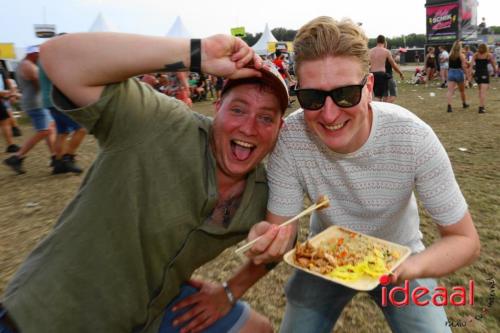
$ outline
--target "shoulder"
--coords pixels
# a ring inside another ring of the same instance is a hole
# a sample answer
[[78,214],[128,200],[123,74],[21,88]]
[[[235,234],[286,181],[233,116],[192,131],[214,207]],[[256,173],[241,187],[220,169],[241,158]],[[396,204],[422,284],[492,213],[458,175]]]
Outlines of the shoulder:
[[284,125],[280,132],[279,141],[287,145],[294,142],[300,142],[309,141],[308,128],[305,122],[304,116],[304,112],[302,109],[298,109],[289,115],[285,118]]
[[416,137],[426,136],[431,130],[430,126],[409,110],[401,106],[392,103],[376,102],[372,102],[371,105],[375,117],[377,117],[378,129],[387,134],[396,134],[418,136]]
[[303,109],[299,109],[293,112],[285,118],[284,127],[285,132],[290,132],[299,131],[306,127],[304,116],[304,112]]

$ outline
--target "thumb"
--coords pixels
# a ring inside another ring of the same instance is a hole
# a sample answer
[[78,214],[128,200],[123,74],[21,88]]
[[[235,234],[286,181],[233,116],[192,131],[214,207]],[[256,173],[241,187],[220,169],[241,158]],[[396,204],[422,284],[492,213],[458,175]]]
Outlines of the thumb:
[[199,279],[192,278],[187,281],[187,283],[194,287],[194,288],[201,289],[204,283],[204,281]]

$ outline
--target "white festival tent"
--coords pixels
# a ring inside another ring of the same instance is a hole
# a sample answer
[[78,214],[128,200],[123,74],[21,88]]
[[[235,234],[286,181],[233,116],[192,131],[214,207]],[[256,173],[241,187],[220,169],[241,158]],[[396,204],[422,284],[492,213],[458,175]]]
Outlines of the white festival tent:
[[117,32],[119,31],[114,24],[110,23],[109,21],[105,19],[101,12],[99,13],[88,31],[91,32]]
[[266,55],[269,53],[268,50],[268,43],[271,42],[277,42],[277,40],[273,35],[270,30],[267,23],[266,23],[264,31],[262,35],[258,41],[252,47],[255,52],[260,55]]
[[184,25],[179,15],[177,17],[174,23],[171,27],[166,36],[171,37],[190,38],[191,36],[190,32],[187,29]]

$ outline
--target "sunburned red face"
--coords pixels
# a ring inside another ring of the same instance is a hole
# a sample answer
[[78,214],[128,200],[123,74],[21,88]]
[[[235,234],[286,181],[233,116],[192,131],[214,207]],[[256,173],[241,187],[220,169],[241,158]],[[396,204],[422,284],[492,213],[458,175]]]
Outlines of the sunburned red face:
[[221,101],[217,105],[217,112],[214,122],[214,129],[213,133],[215,154],[219,170],[232,177],[245,177],[274,147],[282,121],[279,100],[271,91],[254,84],[243,84],[233,88],[225,94]]

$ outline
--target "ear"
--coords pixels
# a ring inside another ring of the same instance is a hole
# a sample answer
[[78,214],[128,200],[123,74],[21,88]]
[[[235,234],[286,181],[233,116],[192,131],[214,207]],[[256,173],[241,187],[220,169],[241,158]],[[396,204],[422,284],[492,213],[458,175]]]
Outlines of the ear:
[[366,89],[367,89],[369,94],[368,95],[367,97],[368,103],[371,103],[373,99],[373,93],[374,81],[374,77],[372,73],[371,72],[368,76],[366,85]]
[[374,77],[372,73],[369,73],[367,79],[367,80],[366,86],[371,95],[372,91],[373,93],[374,81]]
[[279,129],[281,130],[283,128],[284,124],[284,118],[282,117],[280,118],[280,122]]
[[215,113],[216,115],[219,111],[221,107],[222,103],[222,98],[218,99],[215,103]]

